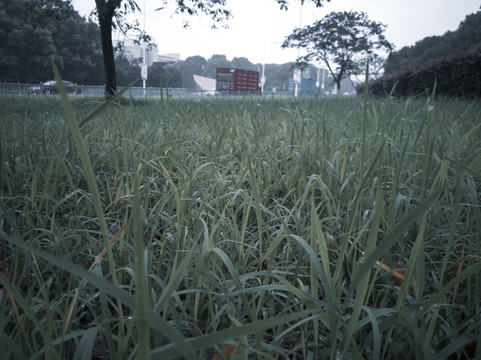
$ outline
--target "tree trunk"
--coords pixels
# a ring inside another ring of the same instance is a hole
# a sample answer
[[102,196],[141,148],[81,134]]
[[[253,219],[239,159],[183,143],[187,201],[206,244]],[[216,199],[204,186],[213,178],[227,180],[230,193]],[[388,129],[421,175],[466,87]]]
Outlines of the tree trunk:
[[341,95],[341,80],[337,80],[339,81],[336,81],[337,91],[338,96],[340,93]]
[[96,0],[98,16],[101,33],[101,37],[103,57],[105,76],[105,94],[109,97],[114,95],[117,91],[115,61],[112,40],[112,27],[115,8],[113,4],[106,3],[101,0]]

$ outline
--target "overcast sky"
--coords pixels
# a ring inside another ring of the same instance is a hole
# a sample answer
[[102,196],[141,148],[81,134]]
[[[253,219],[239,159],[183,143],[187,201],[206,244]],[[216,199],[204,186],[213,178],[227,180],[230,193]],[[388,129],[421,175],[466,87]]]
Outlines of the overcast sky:
[[[289,11],[280,10],[276,0],[227,0],[227,8],[233,12],[233,18],[228,21],[228,29],[211,29],[212,21],[206,16],[192,17],[172,14],[174,9],[168,7],[156,12],[155,9],[162,5],[161,1],[151,0],[137,0],[138,5],[143,9],[145,3],[145,25],[147,31],[158,45],[159,53],[179,53],[182,60],[190,56],[201,55],[207,59],[214,54],[224,54],[230,61],[234,57],[247,57],[252,63],[283,63],[294,61],[297,56],[297,49],[280,49],[280,45],[295,27],[310,25],[332,11],[346,11],[353,10],[366,12],[371,20],[379,21],[387,25],[386,36],[398,49],[416,42],[427,36],[444,34],[447,30],[455,30],[466,15],[477,12],[480,8],[481,2],[476,0],[332,0],[321,8],[317,8],[307,0],[302,8],[299,0],[290,0]],[[73,0],[74,7],[83,15],[87,15],[95,6],[95,0]],[[186,20],[190,22],[190,28],[184,29],[182,23]],[[144,22],[144,14],[138,14],[139,20],[142,26]]]

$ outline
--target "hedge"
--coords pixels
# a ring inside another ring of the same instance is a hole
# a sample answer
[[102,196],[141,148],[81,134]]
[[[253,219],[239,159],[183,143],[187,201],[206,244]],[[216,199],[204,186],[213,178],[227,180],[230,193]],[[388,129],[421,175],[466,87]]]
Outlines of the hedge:
[[[458,51],[442,58],[433,59],[421,64],[416,65],[403,68],[395,72],[386,74],[380,78],[369,82],[369,94],[376,96],[384,96],[388,95],[397,96],[413,96],[421,94],[430,94],[436,85],[435,94],[456,97],[481,97],[481,47],[476,49],[467,51]],[[361,95],[364,91],[364,85],[356,87],[357,93]]]

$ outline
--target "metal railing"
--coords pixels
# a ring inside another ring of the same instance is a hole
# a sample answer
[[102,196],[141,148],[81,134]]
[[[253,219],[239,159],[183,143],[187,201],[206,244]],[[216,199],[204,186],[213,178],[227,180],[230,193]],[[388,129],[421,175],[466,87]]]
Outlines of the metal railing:
[[[259,93],[233,92],[221,93],[214,91],[209,91],[181,88],[159,88],[149,87],[145,88],[141,87],[130,87],[128,91],[124,94],[124,97],[160,97],[207,97],[230,96],[259,96],[282,97],[292,97],[293,94],[286,92],[269,92]],[[59,93],[58,87],[53,85],[31,84],[9,83],[0,83],[0,94],[48,95],[55,95]],[[104,95],[104,86],[95,86],[77,85],[76,84],[65,87],[68,94],[79,96],[91,96],[95,97]],[[119,92],[124,87],[118,87]]]
[[[9,83],[0,83],[0,94],[21,94],[42,95],[40,94],[49,95],[54,95],[59,93],[58,87],[53,85],[33,84]],[[69,86],[64,86],[68,94],[77,95],[94,96],[103,95],[104,91],[104,86],[89,86],[77,85],[76,84]]]

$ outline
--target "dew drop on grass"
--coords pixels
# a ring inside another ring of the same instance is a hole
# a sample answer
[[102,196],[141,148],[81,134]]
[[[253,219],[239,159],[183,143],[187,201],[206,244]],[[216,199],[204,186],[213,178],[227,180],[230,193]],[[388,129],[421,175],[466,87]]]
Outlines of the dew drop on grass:
[[370,214],[370,210],[364,210],[363,215],[363,222],[366,222]]

